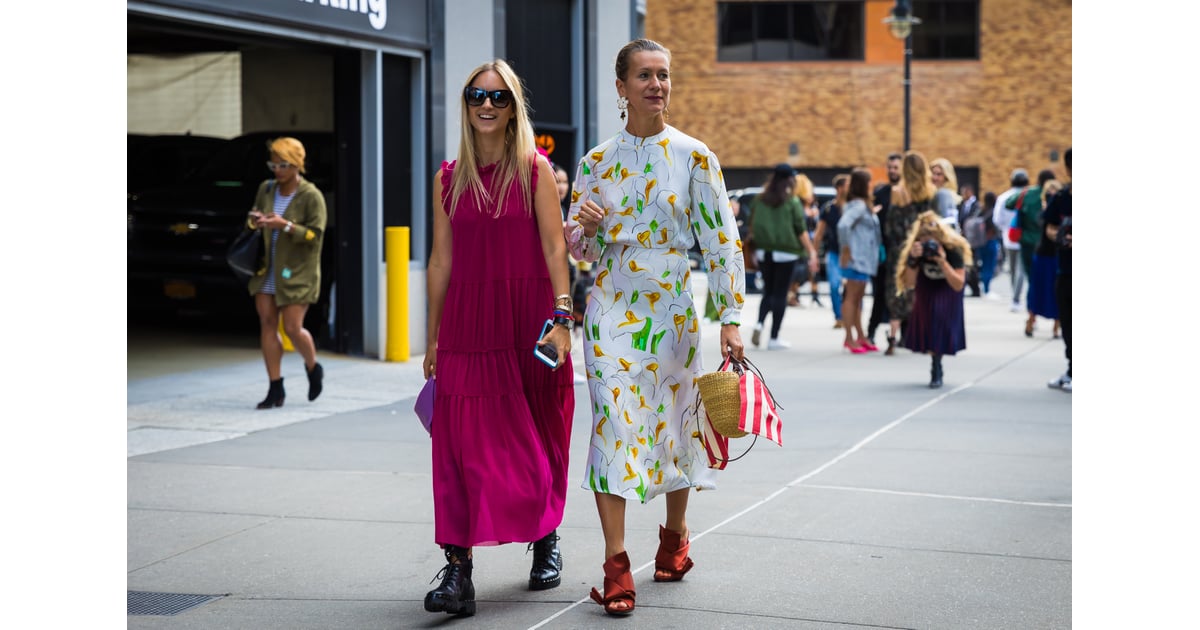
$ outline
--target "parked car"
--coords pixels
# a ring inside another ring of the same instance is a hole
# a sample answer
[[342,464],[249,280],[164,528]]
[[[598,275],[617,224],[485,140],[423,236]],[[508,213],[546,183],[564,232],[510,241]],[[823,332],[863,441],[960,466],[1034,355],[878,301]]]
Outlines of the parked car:
[[309,309],[306,327],[316,335],[326,329],[335,270],[335,146],[332,132],[254,132],[227,141],[212,157],[183,181],[129,195],[128,205],[127,287],[129,316],[169,314],[200,316],[210,319],[227,315],[257,327],[251,297],[226,263],[225,255],[231,241],[242,229],[260,183],[271,176],[264,163],[268,160],[267,143],[283,135],[299,138],[307,150],[305,178],[313,182],[325,195],[329,221],[323,238],[321,302]]
[[186,134],[127,134],[127,194],[133,195],[151,188],[175,185],[185,180],[226,143],[226,139],[209,136]]

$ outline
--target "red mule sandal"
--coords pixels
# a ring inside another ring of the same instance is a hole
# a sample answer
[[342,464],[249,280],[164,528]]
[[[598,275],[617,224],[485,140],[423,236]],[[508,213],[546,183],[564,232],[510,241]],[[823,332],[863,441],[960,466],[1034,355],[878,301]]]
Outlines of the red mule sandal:
[[679,581],[695,565],[688,555],[691,540],[684,540],[681,534],[660,525],[659,535],[660,543],[655,559],[655,568],[654,581],[663,582]]
[[593,587],[590,594],[591,598],[604,607],[605,612],[611,615],[622,616],[630,614],[634,609],[636,595],[632,575],[630,571],[631,565],[627,553],[623,551],[604,562],[603,568],[605,575],[603,596]]

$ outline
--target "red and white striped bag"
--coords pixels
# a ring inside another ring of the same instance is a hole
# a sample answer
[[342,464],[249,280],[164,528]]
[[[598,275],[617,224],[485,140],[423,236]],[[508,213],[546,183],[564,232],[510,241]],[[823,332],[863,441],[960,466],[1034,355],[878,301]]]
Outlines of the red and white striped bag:
[[762,378],[761,371],[746,358],[740,362],[728,357],[717,370],[738,373],[739,409],[738,428],[746,434],[755,434],[755,440],[740,456],[729,458],[729,438],[716,431],[706,409],[703,413],[703,420],[700,421],[702,401],[699,388],[697,388],[697,420],[700,438],[706,452],[710,468],[724,469],[728,462],[739,459],[749,452],[760,435],[782,446],[782,421],[777,410],[783,408],[777,404]]

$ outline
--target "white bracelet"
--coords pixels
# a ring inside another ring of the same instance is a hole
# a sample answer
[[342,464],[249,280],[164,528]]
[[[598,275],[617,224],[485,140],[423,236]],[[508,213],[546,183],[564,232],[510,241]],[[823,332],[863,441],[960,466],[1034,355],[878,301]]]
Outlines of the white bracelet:
[[285,225],[284,231],[285,233],[289,233],[292,231],[293,227],[293,223],[292,221],[288,221],[286,227]]

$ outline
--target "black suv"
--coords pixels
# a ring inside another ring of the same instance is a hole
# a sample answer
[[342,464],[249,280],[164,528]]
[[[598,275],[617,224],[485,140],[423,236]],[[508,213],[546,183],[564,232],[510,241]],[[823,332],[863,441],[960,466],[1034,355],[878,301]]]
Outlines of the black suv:
[[185,134],[127,134],[127,193],[133,195],[151,188],[176,185],[183,181],[201,166],[218,150],[227,143],[226,139],[208,136]]
[[260,182],[272,176],[264,164],[269,160],[268,142],[281,136],[296,137],[306,148],[306,179],[314,183],[326,197],[328,222],[324,238],[321,308],[310,308],[310,317],[327,311],[333,272],[330,262],[337,237],[333,234],[335,154],[334,138],[332,132],[285,132],[255,132],[228,140],[207,162],[182,182],[128,195],[128,239],[127,256],[128,308],[130,316],[170,314],[214,316],[231,315],[256,326],[253,304],[244,284],[237,279],[224,259],[230,242],[242,228]]

